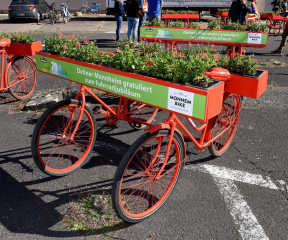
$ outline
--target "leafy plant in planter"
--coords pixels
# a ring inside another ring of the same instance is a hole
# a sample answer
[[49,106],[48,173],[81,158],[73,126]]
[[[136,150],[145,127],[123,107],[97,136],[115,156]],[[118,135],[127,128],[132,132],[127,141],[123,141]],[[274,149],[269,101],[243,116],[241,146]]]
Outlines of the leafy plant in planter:
[[266,32],[268,28],[268,25],[261,22],[256,22],[252,24],[242,25],[239,22],[235,23],[230,20],[227,21],[226,25],[220,25],[221,20],[219,19],[216,20],[212,19],[209,21],[208,26],[209,29],[215,29],[228,30],[245,31],[262,32]]
[[196,11],[183,10],[179,11],[175,10],[171,10],[167,9],[168,10],[162,10],[162,14],[198,14],[198,12]]
[[[187,29],[188,28],[200,29],[200,25],[196,22],[191,22],[191,23],[186,25]],[[201,21],[200,24],[202,23]]]
[[279,16],[283,13],[279,12],[275,12],[267,11],[265,12],[264,13],[264,14],[275,15],[275,16]]
[[208,29],[220,29],[220,27],[221,19],[219,18],[216,19],[212,18],[211,21],[208,22]]
[[12,44],[13,43],[24,43],[29,44],[35,42],[35,40],[34,36],[29,33],[27,31],[25,32],[14,32],[10,33],[4,32],[0,33],[0,39],[6,38],[10,38]]
[[216,10],[218,11],[216,12],[229,12],[229,8],[220,8]]
[[155,19],[154,19],[149,23],[147,20],[144,24],[144,26],[153,26],[164,27],[165,26],[164,21]]
[[228,69],[230,72],[248,76],[255,76],[257,73],[257,68],[259,67],[258,62],[252,59],[251,56],[241,55],[237,55],[236,57],[227,62],[224,62],[226,61],[220,63],[219,66],[220,67]]
[[[150,44],[143,42],[139,44],[139,51],[135,51],[133,44],[128,44],[128,39],[120,41],[118,44],[122,48],[117,49],[117,54],[110,56],[106,53],[98,52],[94,43],[85,39],[81,45],[81,39],[77,36],[72,37],[57,33],[52,38],[45,40],[46,51],[61,56],[77,60],[100,65],[128,72],[140,74],[170,81],[182,83],[189,85],[194,85],[206,87],[211,84],[211,80],[203,74],[210,68],[220,66],[225,68],[229,68],[234,72],[234,65],[229,64],[227,56],[220,56],[212,44],[211,47],[195,46],[189,45],[188,49],[183,49],[177,48],[176,52],[172,52],[166,49],[162,46],[156,43]],[[253,73],[251,69],[254,66],[247,56],[242,64],[238,63],[241,74]]]

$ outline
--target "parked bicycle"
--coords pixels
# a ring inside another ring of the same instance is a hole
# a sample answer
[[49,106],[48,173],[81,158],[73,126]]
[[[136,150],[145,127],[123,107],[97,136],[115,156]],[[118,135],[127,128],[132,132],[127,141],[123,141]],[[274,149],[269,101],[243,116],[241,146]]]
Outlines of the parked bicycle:
[[47,3],[47,5],[49,9],[50,12],[49,17],[51,25],[54,25],[57,21],[57,20],[61,19],[59,17],[59,15],[56,9],[56,4],[55,2],[53,3]]
[[90,13],[96,14],[96,13],[100,14],[101,10],[101,4],[92,3],[92,7],[91,8],[88,6],[88,2],[83,1],[81,9],[78,11],[82,13],[82,14],[86,14],[87,9],[89,12]]
[[69,21],[71,21],[71,15],[69,11],[68,12],[68,8],[67,3],[71,2],[69,1],[66,2],[61,4],[60,13],[61,11],[61,16],[63,16],[63,20],[65,24]]
[[[36,83],[36,68],[35,64],[31,58],[27,56],[18,56],[16,55],[10,56],[6,53],[5,48],[10,45],[11,41],[8,37],[4,39],[0,40],[1,67],[1,71],[0,92],[9,90],[12,96],[17,99],[20,100],[26,99],[32,95],[35,89]],[[4,64],[6,58],[7,64],[4,70]]]

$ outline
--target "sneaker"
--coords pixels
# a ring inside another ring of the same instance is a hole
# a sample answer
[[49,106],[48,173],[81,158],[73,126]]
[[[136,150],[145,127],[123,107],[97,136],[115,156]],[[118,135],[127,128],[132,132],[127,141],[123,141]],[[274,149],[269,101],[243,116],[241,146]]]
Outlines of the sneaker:
[[273,51],[270,51],[275,54],[282,54],[282,51],[278,49],[277,49]]

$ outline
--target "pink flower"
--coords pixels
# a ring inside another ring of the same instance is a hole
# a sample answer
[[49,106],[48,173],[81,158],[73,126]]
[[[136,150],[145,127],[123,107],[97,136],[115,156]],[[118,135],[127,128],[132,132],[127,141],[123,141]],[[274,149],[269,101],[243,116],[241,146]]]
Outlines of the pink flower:
[[63,50],[67,50],[67,46],[65,44],[63,47]]
[[215,49],[212,50],[214,51],[212,52],[217,53],[217,50]]
[[90,42],[91,45],[95,45],[95,42],[93,41]]
[[215,45],[213,44],[210,45],[212,46],[210,47],[215,48]]
[[214,58],[217,62],[219,60],[219,56],[216,54],[214,54]]
[[73,45],[80,47],[80,42],[75,42],[75,44]]

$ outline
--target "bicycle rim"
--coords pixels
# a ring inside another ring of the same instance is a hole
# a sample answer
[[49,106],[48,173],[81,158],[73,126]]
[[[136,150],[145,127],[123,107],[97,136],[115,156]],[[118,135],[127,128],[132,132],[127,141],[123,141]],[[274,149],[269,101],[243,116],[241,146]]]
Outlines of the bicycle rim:
[[181,157],[183,149],[181,144],[178,139],[173,138],[171,147],[165,167],[159,178],[157,180],[156,176],[163,164],[167,150],[168,142],[170,136],[166,130],[167,133],[161,133],[150,138],[138,147],[126,166],[121,179],[119,190],[120,206],[125,215],[132,219],[139,219],[147,217],[157,210],[165,201],[171,192],[176,182],[179,175],[181,162]]
[[49,171],[55,173],[64,174],[68,173],[78,167],[87,157],[94,141],[94,122],[90,113],[84,108],[82,119],[73,139],[69,139],[74,130],[80,114],[80,107],[76,104],[65,104],[57,108],[48,115],[41,126],[37,138],[37,153],[42,165]]
[[130,111],[132,112],[128,115],[135,121],[133,123],[129,123],[131,127],[135,128],[136,129],[141,129],[145,127],[147,125],[137,122],[138,120],[143,122],[150,123],[151,123],[154,118],[155,117],[158,110],[157,108],[141,103],[129,100],[128,104],[129,104],[128,108],[129,113]]
[[21,100],[25,99],[29,97],[33,94],[36,84],[36,69],[34,63],[32,63],[30,59],[28,59],[25,57],[19,57],[14,60],[10,65],[7,74],[7,85],[12,96],[16,98],[17,99]]
[[230,95],[226,95],[224,98],[222,109],[221,111],[216,118],[212,133],[212,138],[213,138],[219,134],[226,130],[223,134],[219,136],[216,140],[212,142],[209,148],[213,155],[218,156],[222,155],[228,148],[234,136],[236,129],[239,117],[240,109],[239,99],[237,95],[231,94]]

